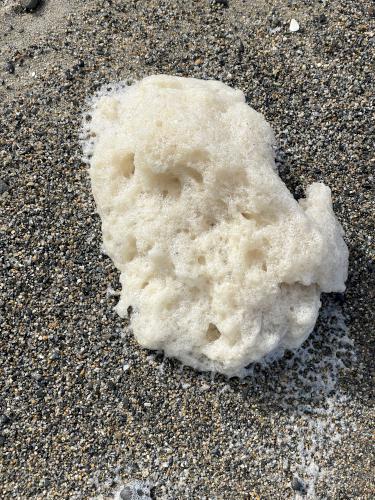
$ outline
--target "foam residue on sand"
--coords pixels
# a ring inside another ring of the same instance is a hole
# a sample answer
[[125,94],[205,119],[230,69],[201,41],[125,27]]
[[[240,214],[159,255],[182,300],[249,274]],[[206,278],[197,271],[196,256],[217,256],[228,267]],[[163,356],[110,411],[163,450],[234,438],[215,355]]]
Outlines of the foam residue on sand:
[[[315,330],[304,344],[294,352],[279,352],[276,358],[269,358],[248,367],[245,380],[250,399],[256,400],[260,393],[264,399],[271,401],[281,414],[287,415],[287,423],[276,439],[277,455],[284,458],[281,476],[269,477],[277,483],[282,483],[285,476],[290,478],[290,488],[296,498],[319,499],[316,489],[321,481],[329,472],[329,467],[325,466],[339,445],[343,435],[351,431],[350,423],[345,419],[344,406],[351,403],[349,397],[340,390],[338,382],[341,372],[355,364],[356,356],[341,308],[333,299],[329,299],[324,306]],[[136,484],[133,470],[129,466],[129,471],[124,475],[114,471],[113,478],[106,483],[97,484],[97,488],[101,490],[112,491],[107,497],[96,497],[118,499],[123,488]],[[201,386],[202,398],[207,390],[216,390],[218,400],[223,392],[234,392],[230,383],[218,383],[216,375],[205,375]],[[161,463],[148,478],[147,486],[157,485],[165,482],[165,469]],[[244,442],[258,429],[244,429],[243,435],[232,434],[232,439],[234,450],[237,446],[239,455]],[[275,448],[261,447],[254,452],[271,461],[275,459]],[[222,432],[233,433],[230,422],[223,422]],[[190,384],[184,384],[182,370],[176,372],[181,379],[182,388],[189,388]],[[270,423],[276,425],[277,413],[270,417]],[[189,482],[189,478],[182,479],[185,488]],[[163,371],[163,362],[156,370]],[[181,485],[171,485],[171,488],[181,488]]]
[[294,445],[294,452],[285,459],[285,468],[291,471],[294,476],[292,481],[297,499],[301,495],[308,498],[317,498],[315,488],[317,483],[328,471],[321,467],[322,460],[327,461],[345,433],[349,432],[349,423],[344,420],[343,406],[349,402],[346,394],[339,390],[338,383],[340,372],[354,363],[356,358],[352,340],[348,337],[348,330],[340,307],[331,300],[322,311],[320,320],[313,333],[300,349],[275,362],[266,362],[248,368],[249,384],[263,391],[267,391],[269,396],[284,410],[291,416],[283,434],[278,437],[277,446]]

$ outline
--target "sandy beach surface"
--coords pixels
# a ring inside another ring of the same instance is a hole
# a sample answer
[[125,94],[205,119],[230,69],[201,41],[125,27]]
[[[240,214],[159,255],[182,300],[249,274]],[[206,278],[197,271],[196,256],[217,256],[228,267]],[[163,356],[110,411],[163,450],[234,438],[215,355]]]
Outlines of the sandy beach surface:
[[[373,434],[374,249],[372,239],[374,232],[374,89],[373,78],[375,10],[371,0],[232,0],[211,2],[207,0],[44,0],[33,12],[20,8],[17,0],[2,0],[0,7],[0,260],[0,498],[66,499],[120,498],[195,499],[370,499],[375,498]],[[245,92],[248,102],[272,124],[279,145],[278,164],[280,175],[297,199],[303,196],[307,184],[322,180],[331,188],[336,214],[344,228],[350,253],[350,267],[346,293],[323,297],[323,308],[315,331],[301,349],[273,363],[253,366],[247,378],[239,380],[197,372],[136,345],[128,321],[120,319],[114,311],[119,289],[118,274],[108,257],[101,252],[101,230],[90,188],[87,166],[82,162],[79,132],[86,99],[105,83],[122,80],[130,82],[155,72],[220,80]],[[299,23],[298,31],[289,31],[292,18]]]

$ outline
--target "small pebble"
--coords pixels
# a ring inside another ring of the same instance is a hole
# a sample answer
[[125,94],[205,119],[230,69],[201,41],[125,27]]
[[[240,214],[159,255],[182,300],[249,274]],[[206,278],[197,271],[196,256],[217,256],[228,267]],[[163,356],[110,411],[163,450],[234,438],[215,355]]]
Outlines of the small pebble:
[[304,482],[299,478],[295,476],[296,477],[293,477],[291,484],[293,490],[301,493],[305,493],[306,491],[306,487]]
[[228,7],[229,5],[229,0],[211,0],[211,4],[216,5],[221,5],[225,7]]
[[292,19],[290,23],[289,30],[292,32],[297,32],[300,28],[299,23],[294,19]]
[[7,183],[1,179],[0,180],[0,195],[1,195],[8,191],[9,189],[9,187]]
[[5,71],[11,74],[14,74],[15,70],[15,67],[12,61],[8,61],[5,65],[4,70],[5,68]]
[[28,11],[30,11],[34,10],[40,6],[41,4],[41,0],[20,0],[20,5],[25,9]]
[[317,17],[317,19],[318,23],[322,24],[322,25],[327,23],[327,16],[323,13],[321,14]]
[[4,414],[0,416],[0,427],[2,427],[6,425],[11,421],[9,417],[5,414]]

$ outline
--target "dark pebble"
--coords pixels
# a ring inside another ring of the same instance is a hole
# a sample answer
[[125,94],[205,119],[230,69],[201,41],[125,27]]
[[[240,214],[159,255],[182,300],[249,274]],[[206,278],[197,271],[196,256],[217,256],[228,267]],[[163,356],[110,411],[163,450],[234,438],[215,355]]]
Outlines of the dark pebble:
[[113,391],[115,391],[117,388],[116,384],[112,381],[110,379],[107,383],[108,388]]
[[37,389],[35,393],[38,398],[43,398],[44,396],[44,390],[42,389]]
[[70,81],[74,80],[73,79],[73,76],[71,72],[69,71],[71,70],[66,70],[65,73],[66,79]]
[[274,29],[278,27],[281,26],[282,23],[280,18],[278,16],[274,15],[269,19],[270,28]]
[[221,5],[225,7],[228,7],[229,5],[229,0],[211,0],[211,4],[216,5]]
[[0,195],[1,195],[8,191],[9,189],[9,187],[7,183],[0,179]]
[[5,71],[11,74],[13,74],[15,71],[15,67],[13,63],[14,62],[8,61],[5,65],[4,70],[5,68]]
[[242,56],[245,50],[244,47],[242,40],[239,40],[238,47],[238,54],[239,58],[242,58]]
[[322,25],[327,23],[328,22],[327,17],[324,13],[317,16],[317,22]]
[[292,480],[291,485],[293,490],[302,493],[306,493],[306,488],[304,483],[300,478],[296,477],[295,476]]
[[6,439],[5,436],[0,435],[0,446],[5,444]]
[[21,6],[28,11],[31,11],[37,9],[41,4],[42,3],[41,0],[21,0]]
[[7,425],[11,421],[9,417],[5,414],[4,414],[0,416],[0,427]]

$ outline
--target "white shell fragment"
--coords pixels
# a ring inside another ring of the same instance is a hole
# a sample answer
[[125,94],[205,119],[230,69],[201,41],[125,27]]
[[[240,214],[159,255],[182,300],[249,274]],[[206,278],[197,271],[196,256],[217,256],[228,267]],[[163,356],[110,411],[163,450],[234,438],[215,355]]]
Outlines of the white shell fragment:
[[292,19],[290,23],[289,30],[292,32],[297,32],[300,28],[298,21],[294,19]]
[[306,198],[297,202],[277,174],[274,161],[274,135],[264,117],[246,104],[244,94],[219,82],[159,75],[146,78],[131,87],[121,85],[103,93],[93,101],[91,120],[85,124],[87,136],[84,149],[89,160],[92,189],[102,223],[104,249],[121,273],[122,293],[116,310],[124,317],[129,306],[133,306],[132,327],[136,338],[143,347],[160,350],[197,369],[217,371],[230,376],[240,375],[245,366],[278,349],[298,347],[314,328],[320,305],[320,292],[343,292],[347,275],[348,251],[342,237],[343,232],[333,213],[330,189],[321,183],[314,183],[306,189]]

